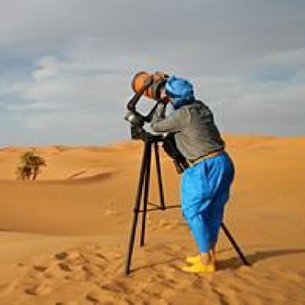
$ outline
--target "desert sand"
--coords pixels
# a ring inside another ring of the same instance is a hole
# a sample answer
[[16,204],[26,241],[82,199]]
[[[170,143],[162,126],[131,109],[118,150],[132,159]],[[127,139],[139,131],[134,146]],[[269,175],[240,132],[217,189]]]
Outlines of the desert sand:
[[[15,173],[20,157],[30,147],[4,147],[0,151],[0,305],[86,305],[109,304],[196,305],[207,304],[216,305],[305,304],[305,137],[275,137],[226,135],[227,149],[235,161],[236,175],[231,197],[226,210],[225,223],[252,266],[244,266],[225,235],[221,232],[217,254],[217,272],[210,274],[188,274],[181,271],[185,257],[196,253],[196,248],[179,208],[148,213],[146,244],[144,248],[139,248],[138,233],[132,263],[132,272],[128,278],[123,274],[143,145],[141,141],[128,141],[104,147],[71,147],[63,146],[35,147],[36,151],[46,160],[47,164],[36,181],[16,181]],[[165,189],[166,205],[179,205],[179,177],[171,160],[161,150],[162,171]],[[154,164],[153,163],[150,202],[159,204]]]

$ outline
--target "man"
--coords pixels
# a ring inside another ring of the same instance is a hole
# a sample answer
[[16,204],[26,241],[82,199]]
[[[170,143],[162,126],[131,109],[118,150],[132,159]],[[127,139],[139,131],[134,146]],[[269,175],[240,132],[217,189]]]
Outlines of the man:
[[[185,272],[215,272],[215,250],[219,231],[223,218],[225,204],[229,198],[230,187],[234,177],[234,166],[232,161],[224,150],[225,144],[215,124],[212,112],[204,103],[195,99],[193,87],[191,83],[185,79],[172,76],[167,81],[161,97],[161,101],[157,107],[151,122],[152,129],[156,132],[168,132],[174,134],[177,147],[191,165],[184,172],[181,181],[181,205],[183,215],[186,219],[199,250],[199,255],[187,257],[186,261],[188,265],[182,268]],[[167,101],[173,105],[174,110],[169,116],[165,115]]]

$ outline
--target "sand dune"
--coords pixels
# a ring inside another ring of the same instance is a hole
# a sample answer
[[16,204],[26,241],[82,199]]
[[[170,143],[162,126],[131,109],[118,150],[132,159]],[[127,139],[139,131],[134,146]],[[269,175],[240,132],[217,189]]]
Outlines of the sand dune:
[[[250,304],[305,304],[305,195],[304,191],[305,171],[305,137],[282,138],[227,135],[226,140],[228,149],[235,161],[237,172],[231,200],[227,207],[225,223],[251,263],[250,267],[244,266],[225,235],[221,235],[217,253],[218,259],[217,272],[209,275],[192,275],[183,273],[180,269],[186,256],[195,253],[196,249],[179,209],[148,213],[146,246],[141,248],[136,245],[132,265],[133,271],[129,277],[124,277],[124,266],[142,150],[142,142],[130,141],[104,147],[73,147],[63,146],[35,147],[36,151],[45,158],[47,165],[35,181],[20,181],[15,179],[15,172],[21,154],[30,148],[24,147],[9,147],[0,149],[0,305],[50,305],[143,304],[217,304]],[[171,160],[161,151],[162,167],[167,205],[177,205],[179,201],[179,179]],[[150,202],[158,203],[158,192],[153,165]]]

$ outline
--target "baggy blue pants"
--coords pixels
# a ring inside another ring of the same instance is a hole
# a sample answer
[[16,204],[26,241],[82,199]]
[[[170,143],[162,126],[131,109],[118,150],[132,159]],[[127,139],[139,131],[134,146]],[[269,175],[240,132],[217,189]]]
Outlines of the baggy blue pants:
[[206,159],[185,170],[182,177],[181,186],[181,201],[182,212],[190,228],[196,243],[199,249],[200,253],[209,252],[212,244],[216,243],[223,218],[224,211],[224,207],[229,198],[231,184],[234,178],[234,166],[232,161],[227,153],[223,151],[220,155]]

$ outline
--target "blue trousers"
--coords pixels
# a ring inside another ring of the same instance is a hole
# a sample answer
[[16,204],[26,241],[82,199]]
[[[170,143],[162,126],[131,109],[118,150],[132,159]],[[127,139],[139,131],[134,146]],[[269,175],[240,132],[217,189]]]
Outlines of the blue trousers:
[[181,205],[183,215],[189,226],[200,253],[209,252],[212,244],[216,243],[223,218],[225,205],[229,198],[231,184],[234,178],[234,166],[232,161],[227,153],[224,152],[219,155],[202,161],[189,168],[184,171],[181,182]]

